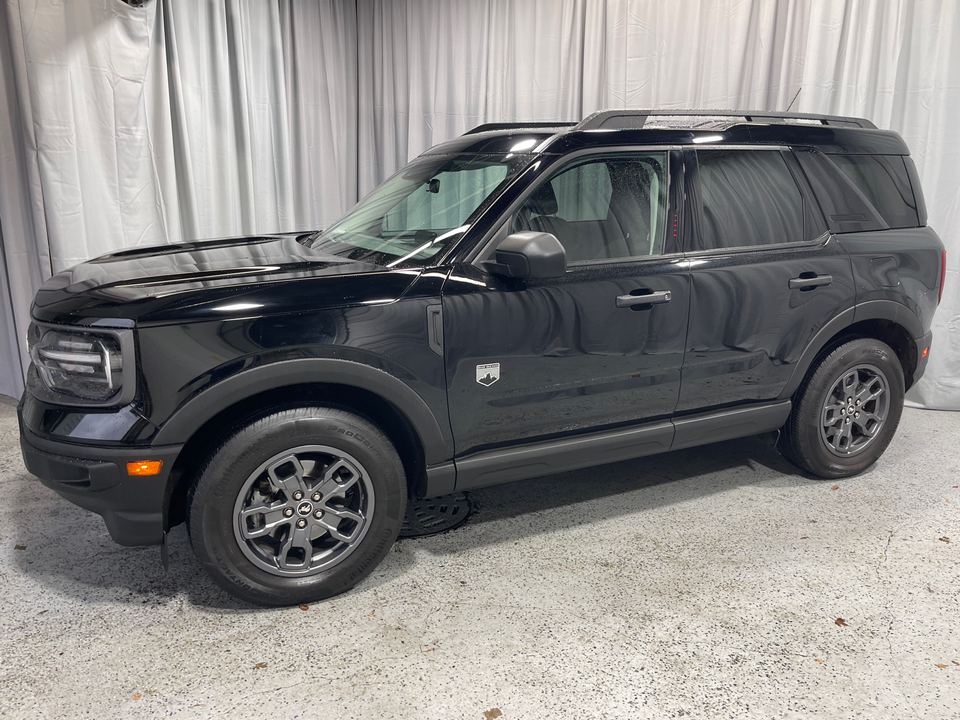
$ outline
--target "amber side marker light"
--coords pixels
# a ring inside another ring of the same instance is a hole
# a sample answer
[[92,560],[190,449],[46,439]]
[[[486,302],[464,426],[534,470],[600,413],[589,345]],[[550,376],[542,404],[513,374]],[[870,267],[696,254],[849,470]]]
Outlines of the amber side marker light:
[[146,460],[142,461],[128,462],[126,465],[128,475],[133,476],[148,476],[157,475],[160,473],[163,463],[161,460]]
[[928,357],[929,353],[929,347],[926,347],[922,352],[922,358],[924,358]]

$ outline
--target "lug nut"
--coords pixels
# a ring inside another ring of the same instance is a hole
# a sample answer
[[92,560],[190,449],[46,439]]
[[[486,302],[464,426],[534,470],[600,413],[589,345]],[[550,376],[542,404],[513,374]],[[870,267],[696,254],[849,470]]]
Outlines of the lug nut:
[[322,496],[319,492],[315,492],[312,496],[312,500],[315,502],[319,502],[320,501]]
[[294,512],[292,508],[286,508],[283,512],[283,513],[285,517],[289,517],[293,515],[293,511]]
[[859,412],[856,412],[855,415],[856,418],[859,418],[860,414]]
[[303,494],[302,492],[298,490],[293,493],[293,499],[298,501],[302,499],[303,498]]
[[856,400],[856,405],[859,406],[861,405],[861,400],[857,399],[859,400]]
[[323,516],[323,511],[318,509],[314,513],[314,517],[317,519],[321,519]]
[[296,524],[298,528],[302,528],[301,529],[305,527],[307,523],[306,520],[302,518],[298,520]]

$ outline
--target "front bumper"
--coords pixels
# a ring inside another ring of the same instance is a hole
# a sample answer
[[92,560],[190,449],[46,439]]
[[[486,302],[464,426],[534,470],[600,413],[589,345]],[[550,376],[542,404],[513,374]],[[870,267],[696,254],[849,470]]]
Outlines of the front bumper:
[[[49,440],[36,435],[20,422],[22,456],[28,471],[37,476],[43,484],[75,504],[102,516],[111,536],[117,543],[130,546],[161,544],[164,531],[165,500],[171,471],[183,445],[137,448],[126,448],[71,444]],[[125,463],[139,460],[163,460],[161,474],[145,477],[128,476]]]

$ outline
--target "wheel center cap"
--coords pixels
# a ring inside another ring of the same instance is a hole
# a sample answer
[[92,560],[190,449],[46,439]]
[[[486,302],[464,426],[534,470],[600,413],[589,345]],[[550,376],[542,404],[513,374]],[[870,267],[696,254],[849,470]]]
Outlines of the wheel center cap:
[[304,501],[297,506],[297,513],[302,516],[306,516],[311,514],[313,510],[313,506],[310,502]]

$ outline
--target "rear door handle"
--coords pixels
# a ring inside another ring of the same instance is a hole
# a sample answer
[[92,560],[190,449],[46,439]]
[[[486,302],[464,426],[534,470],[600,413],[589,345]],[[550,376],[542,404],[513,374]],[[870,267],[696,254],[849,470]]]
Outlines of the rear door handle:
[[671,291],[656,291],[648,294],[638,295],[629,294],[616,297],[616,307],[621,308],[627,308],[642,305],[650,305],[667,303],[671,301],[672,297]]
[[828,275],[819,275],[810,277],[801,277],[789,279],[789,289],[811,289],[820,286],[824,286],[832,284],[833,280],[832,276]]

